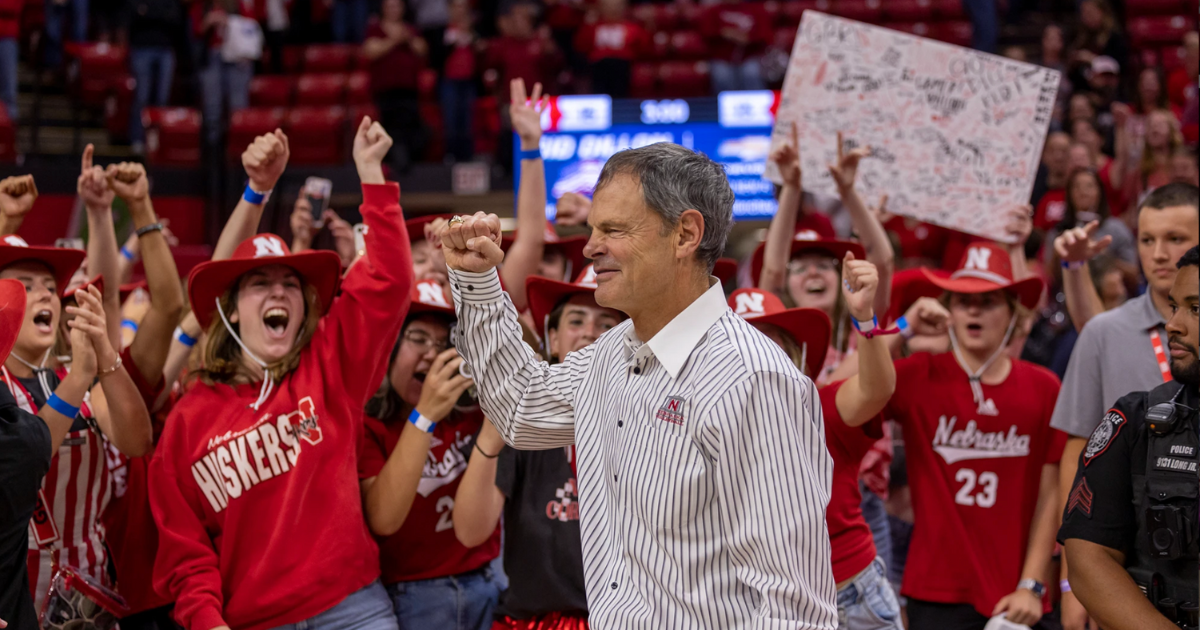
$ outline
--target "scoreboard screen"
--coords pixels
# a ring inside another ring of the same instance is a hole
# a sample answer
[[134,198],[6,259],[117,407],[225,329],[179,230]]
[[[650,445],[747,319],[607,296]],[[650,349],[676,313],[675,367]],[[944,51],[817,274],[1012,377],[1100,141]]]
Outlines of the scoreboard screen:
[[[556,200],[566,192],[575,192],[590,197],[605,161],[618,150],[639,147],[658,142],[673,142],[703,153],[724,167],[735,196],[734,215],[736,219],[770,219],[777,209],[772,183],[763,178],[779,94],[771,91],[737,91],[720,93],[717,97],[661,100],[613,99],[604,95],[553,96],[542,116],[543,134],[540,145],[545,166],[547,191],[546,217],[554,220]],[[514,174],[518,183],[520,178],[519,140],[514,137]]]

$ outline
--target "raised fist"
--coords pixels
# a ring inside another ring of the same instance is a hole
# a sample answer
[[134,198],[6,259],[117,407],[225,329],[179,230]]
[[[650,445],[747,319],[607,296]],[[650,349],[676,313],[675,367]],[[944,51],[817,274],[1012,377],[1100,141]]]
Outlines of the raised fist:
[[879,280],[877,268],[873,263],[865,260],[856,260],[852,252],[847,252],[843,261],[842,273],[843,281],[842,289],[844,298],[850,313],[855,319],[861,322],[869,321],[875,316],[873,304]]
[[0,211],[5,217],[17,219],[21,218],[30,211],[37,196],[38,192],[32,175],[25,175],[6,178],[0,181]]
[[272,190],[285,169],[290,155],[290,151],[287,137],[279,128],[273,132],[257,137],[242,154],[242,162],[253,189],[259,192],[266,192]]
[[353,157],[359,173],[360,179],[363,183],[384,183],[382,171],[382,162],[394,142],[379,122],[374,122],[368,117],[364,116],[356,132],[353,144]]
[[501,248],[501,232],[500,221],[497,215],[478,212],[474,215],[453,219],[444,226],[439,236],[446,262],[450,268],[461,271],[482,272],[494,268],[503,260],[504,254]]
[[148,180],[144,166],[140,163],[132,162],[121,162],[123,163],[109,165],[105,171],[105,176],[109,186],[122,200],[131,205],[144,201],[148,196]]

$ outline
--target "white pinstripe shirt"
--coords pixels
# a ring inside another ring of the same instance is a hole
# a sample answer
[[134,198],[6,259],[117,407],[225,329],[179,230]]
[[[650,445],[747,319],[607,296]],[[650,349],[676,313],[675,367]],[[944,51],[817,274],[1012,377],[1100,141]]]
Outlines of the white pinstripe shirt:
[[825,509],[829,499],[832,462],[825,446],[818,391],[777,346],[730,310],[717,283],[646,343],[638,341],[628,320],[554,367],[539,361],[523,342],[516,312],[493,271],[481,274],[450,271],[459,320],[456,346],[474,371],[482,407],[509,444],[518,449],[546,449],[576,444],[582,538],[590,623],[597,629],[742,628],[834,629],[838,626]]

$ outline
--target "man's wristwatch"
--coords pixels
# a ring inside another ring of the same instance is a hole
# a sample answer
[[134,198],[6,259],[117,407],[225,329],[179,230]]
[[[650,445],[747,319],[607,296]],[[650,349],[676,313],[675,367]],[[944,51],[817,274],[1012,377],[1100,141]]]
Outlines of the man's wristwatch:
[[1030,590],[1034,595],[1040,599],[1045,595],[1046,588],[1044,584],[1036,579],[1027,578],[1019,581],[1017,586],[1017,590],[1024,589]]

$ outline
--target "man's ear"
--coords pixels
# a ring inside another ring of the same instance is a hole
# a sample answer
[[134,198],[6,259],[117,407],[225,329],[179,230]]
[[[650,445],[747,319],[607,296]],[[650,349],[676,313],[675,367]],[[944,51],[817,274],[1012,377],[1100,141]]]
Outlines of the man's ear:
[[700,212],[694,209],[687,209],[681,214],[673,235],[676,259],[685,259],[693,255],[699,248],[703,238],[705,226],[704,217]]

